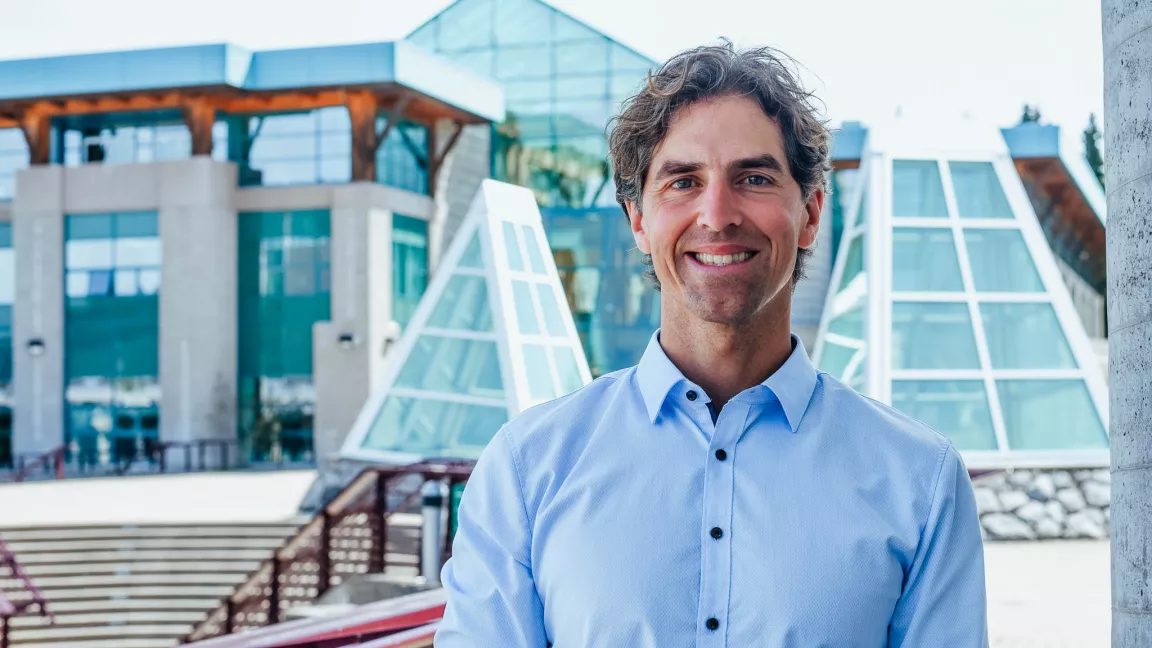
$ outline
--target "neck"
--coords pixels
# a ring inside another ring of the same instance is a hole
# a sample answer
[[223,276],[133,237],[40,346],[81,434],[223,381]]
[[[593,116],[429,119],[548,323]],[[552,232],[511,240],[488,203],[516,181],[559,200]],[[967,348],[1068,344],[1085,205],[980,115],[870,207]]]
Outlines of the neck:
[[670,360],[688,379],[701,386],[719,409],[738,393],[764,381],[781,367],[792,353],[790,330],[790,292],[785,291],[786,300],[781,308],[770,304],[752,321],[735,324],[706,322],[668,303],[673,300],[665,299],[662,305],[660,344]]

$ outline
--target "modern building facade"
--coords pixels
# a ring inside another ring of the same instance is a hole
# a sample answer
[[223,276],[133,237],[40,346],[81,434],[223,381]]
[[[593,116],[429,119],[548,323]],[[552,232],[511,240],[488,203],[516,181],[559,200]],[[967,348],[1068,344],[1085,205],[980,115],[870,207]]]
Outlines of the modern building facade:
[[503,120],[503,94],[498,85],[402,42],[252,53],[226,45],[0,62],[0,330],[8,340],[0,367],[4,412],[12,410],[11,447],[16,454],[40,453],[65,444],[83,463],[115,461],[160,441],[179,442],[202,438],[237,438],[251,459],[310,461],[337,448],[380,372],[385,344],[411,316],[428,281],[456,187],[469,194],[489,172],[487,152],[456,157],[464,128]]
[[[528,188],[537,203],[559,281],[592,377],[636,363],[660,318],[659,295],[647,282],[606,162],[608,121],[657,63],[540,0],[458,0],[400,42],[255,53],[227,45],[0,62],[0,461],[65,445],[90,461],[110,461],[163,441],[235,437],[250,459],[312,461],[336,454],[370,394],[385,393],[395,342],[420,311],[420,303],[487,177]],[[1000,174],[1014,174],[1027,196],[1034,217],[1060,279],[1069,302],[1096,353],[1105,347],[1103,197],[1079,156],[1060,150],[1056,127],[1024,125],[999,134]],[[793,328],[813,352],[827,343],[828,313],[846,276],[868,258],[855,242],[864,187],[869,185],[870,130],[848,122],[835,133],[832,185],[817,247],[793,299]],[[921,253],[939,242],[930,238],[912,243]]]

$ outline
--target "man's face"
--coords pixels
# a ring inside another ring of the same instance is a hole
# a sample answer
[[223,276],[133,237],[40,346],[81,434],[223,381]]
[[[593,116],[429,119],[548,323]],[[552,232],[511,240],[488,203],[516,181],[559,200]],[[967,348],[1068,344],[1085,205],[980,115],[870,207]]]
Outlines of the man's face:
[[703,321],[733,325],[749,323],[768,306],[788,308],[798,247],[807,249],[815,242],[824,192],[816,191],[807,200],[789,170],[781,131],[753,98],[733,96],[698,102],[678,110],[664,139],[655,151],[644,185],[640,206],[628,203],[629,216],[638,248],[651,257],[667,308],[678,308]]

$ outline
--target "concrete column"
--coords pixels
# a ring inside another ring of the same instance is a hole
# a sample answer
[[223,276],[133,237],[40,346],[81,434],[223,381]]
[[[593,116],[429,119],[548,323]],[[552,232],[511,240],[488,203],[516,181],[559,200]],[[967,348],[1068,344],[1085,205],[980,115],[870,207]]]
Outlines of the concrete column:
[[189,159],[157,164],[159,226],[163,248],[162,283],[160,294],[160,328],[161,438],[167,442],[209,438],[235,438],[237,378],[237,214],[234,202],[237,181],[235,164],[200,156]]
[[[61,166],[36,166],[18,172],[16,196],[13,205],[13,244],[16,262],[16,290],[13,311],[13,358],[14,416],[12,445],[14,454],[43,452],[62,445],[64,436],[64,170]],[[41,356],[29,354],[28,342],[38,339],[43,344]]]
[[[429,227],[429,250],[430,274],[435,271],[440,256],[452,241],[469,208],[483,180],[491,177],[490,126],[485,124],[466,126],[451,153],[442,166],[434,193],[435,211]],[[437,124],[435,141],[443,145],[451,135],[454,126],[449,120],[442,120]]]
[[331,322],[316,323],[313,330],[313,368],[316,393],[316,411],[314,423],[314,446],[318,463],[324,465],[337,453],[371,390],[375,374],[379,374],[383,345],[380,336],[384,326],[391,318],[391,211],[384,206],[386,190],[373,183],[354,183],[334,189],[331,216]]
[[1108,220],[1107,227],[1108,320],[1110,331],[1110,402],[1111,468],[1113,475],[1111,513],[1112,607],[1112,646],[1119,648],[1152,647],[1152,554],[1147,550],[1152,533],[1152,3],[1142,0],[1102,0],[1105,101],[1104,112]]

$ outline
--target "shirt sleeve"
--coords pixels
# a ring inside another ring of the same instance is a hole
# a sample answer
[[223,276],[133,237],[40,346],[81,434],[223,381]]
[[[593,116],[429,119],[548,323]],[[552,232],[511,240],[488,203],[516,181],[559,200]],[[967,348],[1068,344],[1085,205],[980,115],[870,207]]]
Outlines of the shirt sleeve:
[[434,641],[436,648],[490,648],[496,646],[523,648],[543,648],[546,644],[542,602],[537,594],[531,566],[531,529],[525,506],[518,468],[506,430],[501,429],[482,454],[468,482],[462,497],[452,556],[444,567],[441,578],[447,597],[446,609]]
[[987,614],[983,551],[979,520],[969,476],[957,451],[949,444],[945,452],[928,517],[917,553],[906,577],[903,592],[896,606],[889,630],[889,648],[916,648],[924,646],[948,646],[952,648],[984,648],[988,645]]

